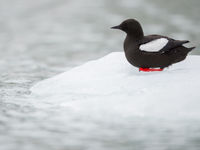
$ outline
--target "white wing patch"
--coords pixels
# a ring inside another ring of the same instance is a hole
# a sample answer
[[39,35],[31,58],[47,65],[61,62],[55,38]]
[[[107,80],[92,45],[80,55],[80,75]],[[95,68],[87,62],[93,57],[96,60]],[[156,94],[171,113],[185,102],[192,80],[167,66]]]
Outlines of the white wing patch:
[[140,45],[140,50],[142,50],[150,52],[155,52],[160,50],[167,45],[168,41],[168,39],[164,38],[159,38],[161,39],[157,39],[147,43]]

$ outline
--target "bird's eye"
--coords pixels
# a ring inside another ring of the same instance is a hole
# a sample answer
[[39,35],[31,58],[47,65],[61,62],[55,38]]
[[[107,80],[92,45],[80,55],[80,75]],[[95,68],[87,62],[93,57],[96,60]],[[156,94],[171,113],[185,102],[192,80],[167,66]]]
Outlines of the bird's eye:
[[122,23],[122,28],[125,32],[128,28],[128,25],[125,23],[123,25]]

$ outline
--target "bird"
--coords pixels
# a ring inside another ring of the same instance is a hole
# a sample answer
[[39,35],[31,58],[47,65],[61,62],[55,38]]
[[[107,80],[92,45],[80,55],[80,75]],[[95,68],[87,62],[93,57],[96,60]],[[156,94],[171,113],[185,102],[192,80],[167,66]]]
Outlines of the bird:
[[152,71],[162,71],[165,69],[164,68],[168,67],[173,64],[176,63],[183,61],[186,57],[190,51],[191,51],[196,47],[192,47],[188,48],[183,45],[190,42],[187,40],[176,40],[172,38],[165,36],[154,34],[145,36],[141,25],[136,19],[127,19],[117,26],[111,27],[111,29],[118,29],[126,33],[126,37],[124,41],[124,45],[123,45],[126,58],[127,59],[129,63],[138,68],[139,68],[139,71],[149,72]]

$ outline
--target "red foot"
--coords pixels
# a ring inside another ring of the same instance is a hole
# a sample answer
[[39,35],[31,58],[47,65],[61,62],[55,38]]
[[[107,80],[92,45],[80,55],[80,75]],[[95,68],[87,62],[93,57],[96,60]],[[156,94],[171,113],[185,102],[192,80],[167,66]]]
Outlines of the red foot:
[[158,69],[154,68],[139,68],[139,71],[148,72],[159,71],[163,71],[163,69],[160,69],[156,68]]

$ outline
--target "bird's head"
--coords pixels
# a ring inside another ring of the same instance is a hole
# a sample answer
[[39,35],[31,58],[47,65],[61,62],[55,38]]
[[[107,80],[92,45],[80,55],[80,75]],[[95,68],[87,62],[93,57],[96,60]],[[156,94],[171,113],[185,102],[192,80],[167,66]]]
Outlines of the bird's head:
[[117,29],[121,30],[125,32],[129,35],[131,35],[137,37],[143,36],[143,32],[142,28],[140,24],[137,20],[133,19],[128,19],[124,21],[120,24],[120,25],[112,27],[110,28],[113,29]]

